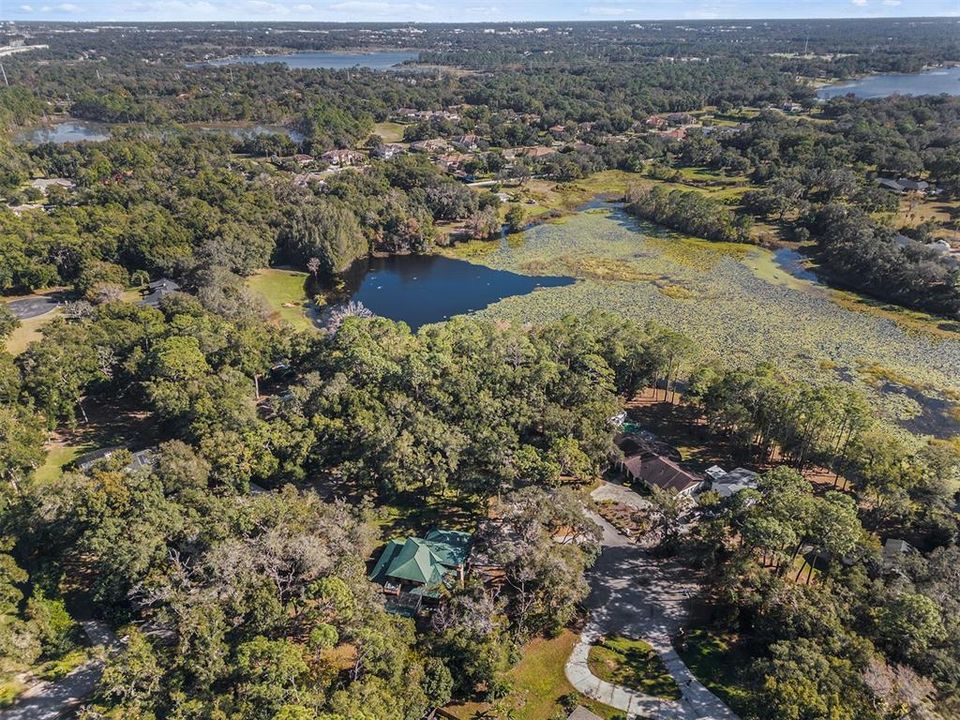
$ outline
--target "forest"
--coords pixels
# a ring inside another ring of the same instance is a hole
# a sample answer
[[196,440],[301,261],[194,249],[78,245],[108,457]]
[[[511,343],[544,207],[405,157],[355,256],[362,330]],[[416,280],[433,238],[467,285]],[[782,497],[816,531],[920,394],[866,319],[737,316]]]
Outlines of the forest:
[[[687,441],[720,447],[728,460],[759,471],[757,486],[725,498],[707,489],[690,508],[674,495],[646,493],[649,523],[659,539],[651,553],[702,579],[700,637],[728,638],[724,675],[709,686],[745,720],[944,720],[960,713],[960,582],[956,576],[960,448],[957,439],[913,435],[881,418],[871,400],[850,384],[798,378],[766,361],[731,367],[659,318],[640,323],[603,311],[538,323],[457,317],[416,331],[339,301],[346,271],[369,256],[429,253],[465,241],[520,242],[500,235],[563,213],[519,199],[548,184],[557,192],[611,169],[630,179],[612,198],[637,218],[714,244],[798,247],[830,284],[938,316],[945,334],[960,313],[960,270],[934,243],[951,239],[956,218],[907,223],[902,198],[878,185],[877,178],[921,178],[948,205],[960,197],[960,97],[816,98],[811,81],[960,61],[953,31],[945,22],[774,22],[762,31],[701,21],[639,28],[603,23],[486,33],[483,27],[343,25],[338,36],[243,24],[134,25],[134,32],[30,24],[29,39],[51,49],[3,58],[10,85],[0,88],[0,289],[6,301],[42,293],[60,302],[24,345],[0,351],[0,705],[23,692],[22,673],[55,680],[92,659],[82,622],[97,619],[122,638],[122,652],[109,653],[80,719],[418,720],[443,707],[478,706],[489,718],[526,718],[517,671],[535,646],[581,630],[603,534],[591,493],[620,467],[617,417],[645,392],[686,420]],[[470,532],[475,562],[495,569],[444,588],[436,611],[411,617],[387,611],[383,591],[367,577],[386,540],[426,533],[439,525]],[[393,70],[291,70],[280,64],[213,66],[203,61],[226,54],[368,48],[372,39],[386,49],[415,49],[420,59]],[[248,281],[266,268],[300,271],[314,316],[300,331],[283,322]],[[22,135],[49,119],[109,122],[109,138],[95,142],[32,142]],[[115,451],[88,464],[55,457],[78,434]],[[565,688],[546,699],[551,720],[590,700]],[[0,303],[0,338],[7,342],[28,324]],[[178,287],[155,304],[141,301],[150,283],[164,278]],[[891,564],[883,545],[892,538],[911,547]],[[227,132],[252,123],[273,127],[258,135]],[[146,450],[153,460],[137,467],[134,452]],[[0,43],[22,37],[7,26]]]

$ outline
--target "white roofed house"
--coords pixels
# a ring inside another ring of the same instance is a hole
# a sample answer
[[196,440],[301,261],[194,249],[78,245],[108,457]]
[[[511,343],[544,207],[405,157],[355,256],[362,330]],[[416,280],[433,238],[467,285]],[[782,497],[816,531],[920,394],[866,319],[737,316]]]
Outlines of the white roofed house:
[[388,160],[397,155],[404,153],[406,149],[403,145],[395,144],[382,144],[371,150],[371,154],[376,157]]
[[706,470],[705,474],[710,478],[711,489],[719,494],[721,498],[727,498],[743,490],[757,488],[758,473],[741,467],[737,468],[728,473],[718,466],[714,465]]

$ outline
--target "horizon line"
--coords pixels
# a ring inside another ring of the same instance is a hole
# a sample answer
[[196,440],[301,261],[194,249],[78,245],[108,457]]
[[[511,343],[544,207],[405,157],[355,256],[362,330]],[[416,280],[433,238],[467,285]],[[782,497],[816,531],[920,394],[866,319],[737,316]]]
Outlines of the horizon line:
[[267,20],[263,19],[193,20],[185,18],[158,20],[88,19],[30,19],[0,18],[0,23],[29,24],[101,24],[150,25],[183,23],[215,25],[220,24],[243,23],[266,25],[385,25],[472,26],[558,24],[611,24],[628,22],[667,23],[767,22],[840,21],[905,21],[928,20],[953,20],[960,24],[960,15],[939,15],[901,16],[842,16],[766,17],[670,18],[651,18],[629,17],[618,19],[539,19],[453,22],[449,21],[409,20]]

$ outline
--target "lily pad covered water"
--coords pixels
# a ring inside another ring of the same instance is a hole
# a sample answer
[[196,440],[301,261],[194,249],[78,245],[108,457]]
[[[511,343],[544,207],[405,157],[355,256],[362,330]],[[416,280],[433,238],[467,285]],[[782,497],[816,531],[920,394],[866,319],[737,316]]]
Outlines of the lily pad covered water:
[[960,434],[960,419],[955,401],[960,395],[960,335],[907,327],[885,316],[843,306],[832,292],[803,273],[789,274],[795,263],[781,263],[771,251],[749,246],[707,242],[638,223],[617,207],[578,213],[559,223],[537,226],[509,243],[461,246],[453,252],[473,262],[518,273],[574,276],[580,283],[502,299],[479,314],[521,322],[554,320],[568,313],[583,313],[593,309],[616,311],[641,322],[651,320],[684,332],[714,358],[734,367],[770,360],[794,377],[825,382],[852,381],[865,389],[886,416],[916,430],[944,437]]

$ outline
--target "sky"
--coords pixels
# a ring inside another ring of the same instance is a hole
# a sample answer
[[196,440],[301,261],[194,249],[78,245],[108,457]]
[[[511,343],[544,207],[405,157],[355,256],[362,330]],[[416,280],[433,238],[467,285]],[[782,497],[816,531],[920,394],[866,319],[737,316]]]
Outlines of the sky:
[[137,21],[223,21],[426,22],[494,22],[527,21],[717,19],[960,16],[960,0],[61,0],[0,0],[0,20]]

